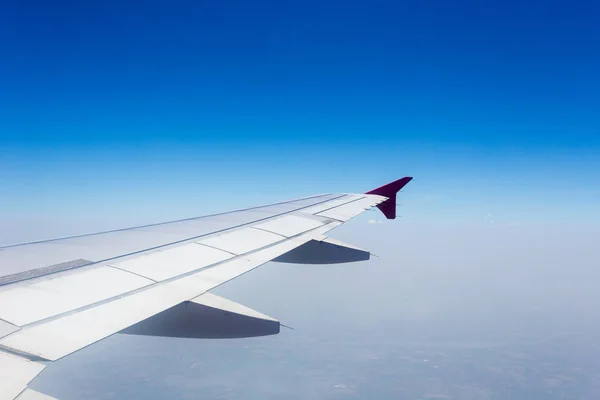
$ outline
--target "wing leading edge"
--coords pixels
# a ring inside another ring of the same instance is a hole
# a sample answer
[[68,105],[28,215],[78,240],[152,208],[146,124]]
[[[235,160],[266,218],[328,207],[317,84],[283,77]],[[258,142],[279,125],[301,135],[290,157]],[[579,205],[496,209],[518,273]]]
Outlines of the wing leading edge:
[[[390,219],[396,216],[396,193],[413,178],[406,177],[362,194],[329,194],[212,216],[101,233],[0,248],[0,271],[18,271],[7,279],[0,278],[0,399],[52,399],[26,387],[46,366],[37,361],[54,361],[118,332],[134,334],[182,337],[245,337],[279,333],[279,321],[238,304],[211,294],[210,290],[269,261],[322,264],[367,260],[371,256],[368,251],[338,241],[324,234],[375,205]],[[69,264],[70,260],[83,260],[87,262]],[[55,265],[67,265],[63,268],[47,267]]]

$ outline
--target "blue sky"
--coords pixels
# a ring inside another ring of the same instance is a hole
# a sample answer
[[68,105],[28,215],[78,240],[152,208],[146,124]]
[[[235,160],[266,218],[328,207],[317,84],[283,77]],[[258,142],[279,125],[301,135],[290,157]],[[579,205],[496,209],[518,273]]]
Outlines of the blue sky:
[[191,1],[187,2],[30,2],[5,2],[0,7],[0,175],[3,187],[0,205],[5,218],[72,218],[113,216],[116,222],[148,221],[196,215],[331,191],[362,192],[403,175],[416,176],[406,194],[406,218],[417,220],[448,218],[480,222],[489,212],[502,221],[599,221],[600,190],[600,53],[599,6],[593,2],[440,1],[376,2]]
[[[600,3],[588,1],[352,1],[55,1],[0,1],[0,244],[176,219],[328,192],[363,192],[404,175],[416,177],[399,198],[401,220],[376,224],[367,221],[382,218],[375,210],[332,232],[332,236],[372,251],[380,257],[364,263],[314,268],[272,263],[219,288],[216,292],[296,327],[275,337],[244,341],[182,341],[114,336],[48,367],[33,387],[62,399],[146,396],[196,399],[200,393],[231,398],[339,398],[348,395],[397,399],[405,381],[419,387],[411,399],[428,395],[440,372],[406,360],[407,353],[419,358],[448,353],[448,387],[466,391],[465,380],[479,391],[456,393],[458,399],[478,394],[512,399],[554,395],[573,398],[596,394],[598,313],[595,305],[600,217]],[[576,391],[571,396],[557,389],[553,376]],[[429,336],[441,335],[439,352],[430,349]],[[474,357],[463,344],[483,348]],[[350,385],[340,395],[339,384]],[[556,333],[557,343],[546,339]]]

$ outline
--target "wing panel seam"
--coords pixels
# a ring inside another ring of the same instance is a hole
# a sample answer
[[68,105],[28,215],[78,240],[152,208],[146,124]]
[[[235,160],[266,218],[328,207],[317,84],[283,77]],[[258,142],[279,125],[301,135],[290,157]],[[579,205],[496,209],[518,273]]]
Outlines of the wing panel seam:
[[[324,210],[322,210],[315,214],[313,215],[321,216],[320,214],[336,208],[341,207],[345,205],[350,204],[357,201],[367,198],[366,196],[362,196],[362,197],[355,199],[352,200],[345,203],[340,204],[329,208]],[[325,218],[329,218],[331,217],[327,217]]]
[[[0,287],[11,284],[24,281],[24,280],[37,278],[50,275],[54,273],[62,272],[109,262],[117,259],[122,258],[179,244],[216,234],[247,226],[251,226],[256,223],[279,217],[283,215],[290,214],[297,211],[340,198],[347,195],[344,194],[337,197],[325,200],[321,202],[306,206],[293,210],[258,219],[247,223],[236,225],[204,234],[152,247],[129,253],[123,254],[113,257],[96,261],[90,264],[64,269],[59,271],[55,271],[33,277],[16,280],[9,283],[4,283],[0,282]],[[74,238],[79,237],[95,235],[96,234],[89,234],[85,235],[77,236],[50,240],[50,241]],[[103,233],[108,233],[136,229],[140,227],[135,228],[128,228],[114,231],[100,232]],[[21,244],[21,245],[43,243],[42,241]],[[228,213],[224,213],[222,214],[214,214],[217,215],[230,214]],[[11,247],[21,246],[20,245],[8,246]],[[277,203],[272,205],[283,204],[281,203]],[[170,221],[173,222],[182,222],[180,221]],[[321,197],[326,195],[316,196]],[[1,246],[0,250],[4,249]],[[245,210],[237,210],[241,211]]]
[[266,229],[253,226],[252,226],[249,228],[259,230],[265,232],[274,234],[279,236],[285,239],[288,239],[288,237],[279,233]]
[[[29,242],[19,243],[10,245],[0,246],[0,250],[34,244],[44,243],[62,240],[84,237],[103,234],[137,229],[163,225],[173,223],[188,221],[222,215],[230,214],[234,212],[247,211],[272,206],[280,205],[302,200],[327,196],[333,194],[323,194],[321,195],[311,196],[282,202],[236,210],[220,213],[211,214],[202,216],[187,218],[171,221],[157,223],[117,229],[99,232],[98,232],[55,238]],[[345,194],[307,206],[299,208],[300,209],[313,206],[345,196]]]
[[[301,236],[306,235],[315,230],[331,225],[331,223],[318,227],[312,229],[293,236],[268,245],[239,255],[235,255],[234,257],[187,272],[161,281],[154,284],[147,285],[143,287],[124,293],[90,304],[73,309],[66,312],[45,318],[24,325],[20,328],[26,328],[38,325],[95,307],[112,302],[124,297],[136,294],[142,291],[151,289],[153,287],[175,281],[199,272],[200,271],[217,267],[222,264],[247,257],[249,255],[278,245],[288,240],[292,240]],[[8,337],[17,331],[4,337]],[[143,278],[150,279],[145,277]]]
[[[200,246],[204,246],[210,248],[224,252],[234,256],[234,257],[239,255],[234,253],[227,250],[210,245],[204,243],[194,242],[193,243]],[[232,258],[230,258],[226,260],[230,260]]]
[[145,287],[150,286],[154,284],[160,282],[153,279],[143,275],[139,274],[135,272],[124,269],[119,267],[115,265],[110,264],[106,264],[106,266],[120,271],[134,275],[145,279],[153,282],[155,282],[148,285],[143,286]]

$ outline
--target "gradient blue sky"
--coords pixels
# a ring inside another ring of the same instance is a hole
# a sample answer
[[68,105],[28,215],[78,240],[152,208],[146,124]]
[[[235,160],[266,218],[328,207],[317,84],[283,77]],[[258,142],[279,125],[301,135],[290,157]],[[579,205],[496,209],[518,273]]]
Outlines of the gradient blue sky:
[[600,7],[597,2],[448,1],[349,1],[339,2],[305,1],[72,2],[14,1],[0,4],[0,206],[3,219],[21,220],[45,218],[115,218],[108,224],[144,222],[196,215],[331,191],[361,192],[406,174],[416,176],[405,196],[405,217],[416,221],[445,218],[481,222],[489,212],[499,222],[558,221],[578,222],[600,221],[600,28]]
[[[0,1],[0,244],[193,216],[327,192],[362,192],[407,174],[415,177],[400,198],[402,220],[379,225],[366,222],[382,218],[375,210],[332,232],[332,236],[368,249],[381,257],[362,263],[317,268],[272,263],[219,288],[216,292],[296,327],[275,337],[221,342],[114,336],[50,366],[33,387],[61,399],[133,397],[197,399],[200,394],[234,398],[398,398],[405,381],[415,386],[414,399],[430,393],[440,371],[406,362],[407,353],[430,358],[437,334],[450,371],[444,385],[468,396],[525,399],[597,394],[598,275],[600,211],[600,3],[588,1],[353,1],[51,1]],[[546,337],[564,332],[564,341],[547,341]],[[482,345],[481,357],[467,350]],[[574,389],[564,393],[556,381]],[[480,391],[468,392],[465,381]]]

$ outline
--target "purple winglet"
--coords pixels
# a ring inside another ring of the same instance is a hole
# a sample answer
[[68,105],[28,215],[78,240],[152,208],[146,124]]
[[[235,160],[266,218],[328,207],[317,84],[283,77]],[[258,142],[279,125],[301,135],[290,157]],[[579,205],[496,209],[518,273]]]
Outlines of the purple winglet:
[[396,193],[400,190],[414,178],[411,177],[405,177],[365,193],[366,194],[371,194],[383,196],[388,198],[388,199],[376,206],[380,209],[387,219],[396,219]]

